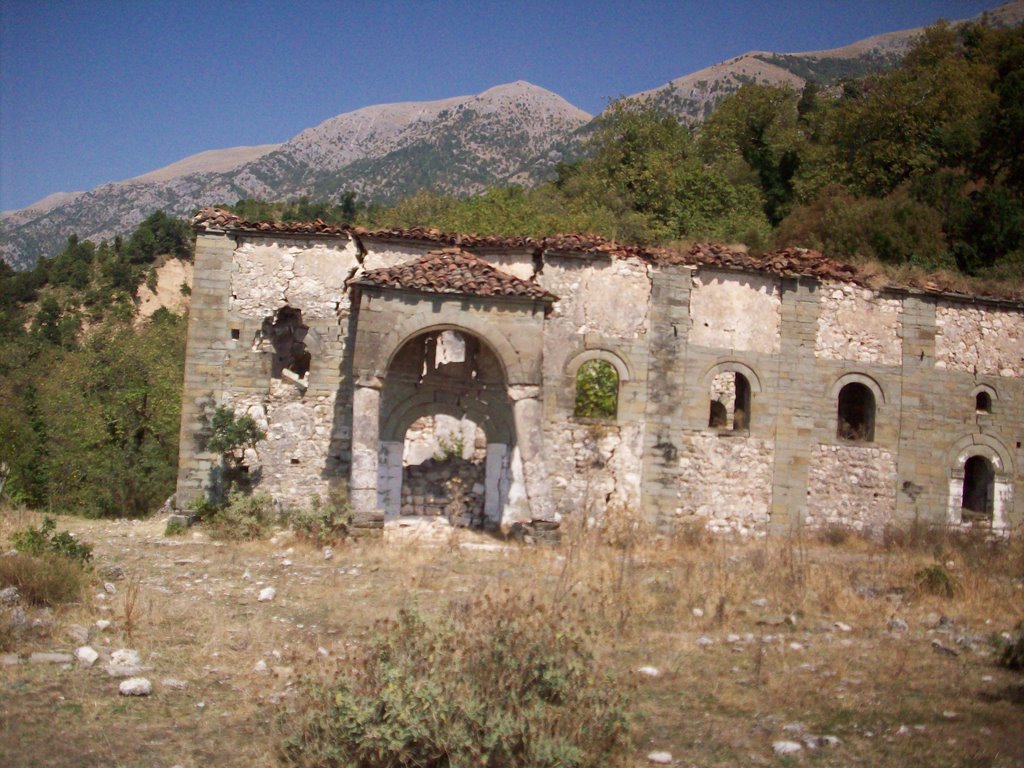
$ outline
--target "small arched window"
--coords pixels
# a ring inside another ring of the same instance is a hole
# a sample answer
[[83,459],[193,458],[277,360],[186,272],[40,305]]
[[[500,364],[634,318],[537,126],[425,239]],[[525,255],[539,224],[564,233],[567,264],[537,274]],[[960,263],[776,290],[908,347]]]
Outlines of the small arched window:
[[964,466],[964,477],[962,501],[962,520],[990,521],[993,516],[995,475],[992,463],[984,456],[975,455],[967,459]]
[[990,394],[986,391],[979,391],[976,395],[976,413],[991,413],[992,409],[992,399]]
[[578,417],[604,418],[613,419],[617,417],[617,405],[619,382],[619,376],[614,366],[605,360],[595,359],[584,362],[579,368],[576,375],[576,391],[574,415]]
[[860,442],[872,442],[874,438],[875,412],[875,396],[869,387],[861,383],[854,382],[846,384],[840,391],[838,398],[838,414],[837,437],[844,440]]
[[751,402],[751,388],[748,380],[743,374],[731,371],[725,371],[717,374],[712,378],[710,394],[709,427],[718,429],[739,431],[749,429]]

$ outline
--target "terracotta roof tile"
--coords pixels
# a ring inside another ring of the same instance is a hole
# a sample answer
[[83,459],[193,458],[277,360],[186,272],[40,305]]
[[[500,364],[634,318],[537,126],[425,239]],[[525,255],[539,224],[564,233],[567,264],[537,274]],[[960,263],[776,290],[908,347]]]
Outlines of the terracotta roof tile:
[[497,269],[482,258],[457,248],[448,248],[431,252],[423,257],[388,268],[371,270],[353,279],[352,284],[422,291],[429,293],[449,294],[486,297],[511,297],[553,301],[557,298],[535,283],[529,282]]
[[217,208],[203,208],[192,219],[192,226],[210,229],[237,230],[270,233],[293,234],[314,234],[338,236],[348,234],[350,227],[328,224],[318,219],[310,222],[252,222],[228,211]]
[[473,248],[501,247],[508,248],[536,248],[537,243],[535,239],[523,236],[511,237],[444,232],[435,228],[414,227],[410,228],[394,228],[371,230],[361,227],[355,227],[351,230],[358,236],[370,239],[401,240],[412,240],[436,243],[440,245]]

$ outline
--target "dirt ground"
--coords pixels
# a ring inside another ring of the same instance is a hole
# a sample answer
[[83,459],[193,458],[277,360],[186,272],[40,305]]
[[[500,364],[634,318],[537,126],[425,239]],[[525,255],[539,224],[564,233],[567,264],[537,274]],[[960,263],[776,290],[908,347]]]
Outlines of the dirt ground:
[[[0,766],[271,766],[282,735],[277,718],[304,672],[327,663],[367,637],[375,621],[408,606],[442,612],[450,600],[484,593],[531,592],[553,601],[572,601],[597,629],[598,654],[632,691],[637,715],[635,765],[644,766],[653,751],[671,752],[673,765],[968,766],[1024,766],[1024,676],[997,666],[990,639],[1024,619],[1024,558],[1015,547],[921,551],[882,549],[855,538],[836,545],[780,538],[735,542],[696,536],[635,546],[607,546],[584,534],[556,548],[509,544],[464,532],[432,543],[340,543],[330,555],[285,536],[254,543],[218,543],[196,528],[175,537],[164,536],[164,521],[94,521],[60,517],[58,524],[94,545],[95,582],[85,602],[52,612],[27,610],[30,626],[16,641],[17,662],[0,665]],[[119,680],[103,670],[107,654],[121,647],[139,651],[154,693],[147,697],[120,697]],[[102,655],[94,666],[28,663],[32,652],[73,652],[80,643],[68,635],[74,626],[89,628],[89,644]],[[955,577],[953,597],[927,594],[914,574],[938,561]],[[40,518],[10,511],[0,525],[0,545],[6,550],[11,531]],[[800,744],[800,751],[779,757],[772,746],[783,740]],[[117,565],[124,574],[104,590],[104,569]],[[271,601],[257,600],[265,586],[277,590]]]

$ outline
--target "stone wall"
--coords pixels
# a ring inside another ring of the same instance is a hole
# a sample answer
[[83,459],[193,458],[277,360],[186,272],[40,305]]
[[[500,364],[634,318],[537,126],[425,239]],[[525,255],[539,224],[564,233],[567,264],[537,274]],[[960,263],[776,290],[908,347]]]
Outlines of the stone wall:
[[1019,378],[1024,376],[1024,311],[975,306],[939,304],[936,309],[936,368]]
[[689,339],[690,344],[706,347],[756,352],[777,353],[780,345],[781,299],[777,280],[760,276],[703,272],[693,277],[693,288],[690,294],[690,313],[692,324]]
[[878,447],[829,444],[819,444],[810,457],[806,523],[814,528],[833,524],[878,533],[886,526],[894,522],[897,472],[895,457],[890,451]]
[[420,464],[406,467],[403,472],[403,479],[400,514],[406,516],[446,517],[455,524],[481,528],[484,524],[485,467],[483,461],[473,461],[450,456],[443,458],[432,458]]
[[642,429],[637,424],[617,424],[593,420],[572,420],[561,421],[557,427],[548,431],[549,459],[552,481],[552,491],[558,500],[556,506],[562,516],[583,514],[590,518],[600,519],[607,507],[629,510],[640,509],[642,462]]
[[900,365],[902,352],[900,318],[902,301],[897,298],[883,298],[873,291],[848,284],[822,284],[816,346],[816,355],[822,358],[894,366]]
[[763,533],[766,529],[770,513],[774,450],[773,440],[709,433],[688,433],[681,437],[678,458],[680,474],[677,515],[680,520],[695,518],[703,520],[711,531],[733,531],[742,534]]
[[328,482],[327,458],[330,445],[334,398],[330,396],[304,398],[301,389],[289,381],[276,380],[271,383],[267,394],[227,394],[224,401],[238,415],[251,416],[267,435],[254,449],[246,450],[244,463],[251,477],[260,476],[259,489],[274,496],[286,507],[306,507],[313,496],[326,497]]

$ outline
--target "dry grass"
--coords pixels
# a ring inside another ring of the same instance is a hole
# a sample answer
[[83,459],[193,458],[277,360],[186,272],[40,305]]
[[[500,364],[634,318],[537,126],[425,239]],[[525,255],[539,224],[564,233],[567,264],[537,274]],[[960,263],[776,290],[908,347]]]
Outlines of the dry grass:
[[[484,537],[460,533],[436,547],[367,543],[335,547],[335,558],[326,562],[318,549],[288,541],[224,544],[193,535],[164,538],[160,522],[60,521],[95,546],[96,566],[116,563],[138,578],[129,611],[124,580],[115,596],[76,607],[57,617],[58,624],[114,620],[112,628],[92,642],[101,651],[131,643],[149,666],[156,693],[148,699],[122,700],[103,671],[29,666],[0,669],[0,765],[270,765],[279,734],[273,724],[281,705],[291,700],[294,679],[368,642],[375,621],[412,606],[425,615],[446,611],[450,602],[505,591],[555,602],[569,619],[596,628],[592,640],[601,659],[635,684],[634,704],[638,717],[636,764],[652,749],[668,749],[680,765],[777,765],[770,742],[787,736],[784,726],[802,723],[810,733],[831,733],[843,740],[838,748],[802,753],[793,763],[824,765],[1016,766],[1024,764],[1024,679],[1000,667],[985,638],[1009,630],[1024,617],[1024,549],[1019,538],[1009,545],[917,532],[877,543],[849,532],[830,543],[799,536],[732,542],[691,530],[660,540],[620,512],[602,529],[570,528],[559,548],[502,546]],[[916,590],[915,573],[939,562],[960,586],[951,598]],[[59,627],[20,640],[16,651],[65,650],[68,646]],[[258,589],[270,584],[278,590],[274,602],[257,603]],[[188,680],[184,692],[161,685],[164,676]],[[656,666],[662,674],[651,678],[634,674],[641,665]],[[907,632],[887,629],[893,616],[907,623]],[[52,739],[54,714],[61,718],[62,739]],[[934,640],[958,655],[935,651]],[[261,660],[269,671],[253,671]]]

